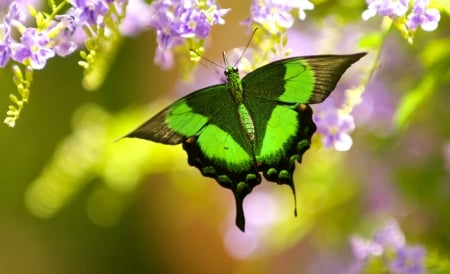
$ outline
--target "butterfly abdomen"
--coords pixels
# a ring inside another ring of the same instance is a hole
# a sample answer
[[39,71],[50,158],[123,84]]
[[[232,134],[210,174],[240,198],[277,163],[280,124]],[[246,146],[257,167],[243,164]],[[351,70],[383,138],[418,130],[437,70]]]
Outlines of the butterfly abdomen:
[[251,116],[247,108],[244,103],[244,92],[237,68],[232,66],[228,66],[225,72],[228,81],[227,83],[230,92],[234,102],[237,106],[237,110],[241,127],[241,128],[245,133],[249,141],[253,143],[255,136],[255,127]]
[[247,109],[244,104],[240,104],[238,107],[240,122],[242,128],[245,132],[247,137],[252,144],[255,138],[255,129],[253,121]]

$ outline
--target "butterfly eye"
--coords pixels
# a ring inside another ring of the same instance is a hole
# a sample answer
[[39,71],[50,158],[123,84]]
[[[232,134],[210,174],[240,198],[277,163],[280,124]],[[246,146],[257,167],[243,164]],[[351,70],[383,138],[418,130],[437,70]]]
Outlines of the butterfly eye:
[[238,68],[237,67],[233,67],[232,70],[233,72],[237,73],[238,72]]

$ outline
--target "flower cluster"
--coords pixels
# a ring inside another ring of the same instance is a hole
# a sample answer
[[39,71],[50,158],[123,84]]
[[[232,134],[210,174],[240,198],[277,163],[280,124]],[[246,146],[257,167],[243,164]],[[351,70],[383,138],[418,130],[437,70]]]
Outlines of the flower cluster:
[[411,39],[413,35],[409,32],[414,32],[420,26],[425,31],[432,31],[436,29],[440,20],[440,14],[438,9],[428,7],[431,1],[427,0],[413,0],[411,13],[407,14],[411,7],[410,4],[411,0],[366,0],[368,5],[367,9],[362,14],[363,20],[367,20],[376,15],[385,16],[394,20],[397,24],[399,28],[407,38]]
[[398,273],[421,274],[425,273],[424,262],[426,252],[424,248],[420,246],[411,246],[406,244],[405,237],[395,220],[390,220],[383,228],[376,233],[372,240],[366,240],[358,236],[352,237],[351,243],[354,259],[351,269],[351,273],[365,273],[364,270],[377,268],[376,273]]
[[[213,25],[224,23],[223,17],[230,9],[219,9],[213,0],[185,1],[178,0],[168,1],[153,1],[150,5],[141,0],[117,0],[66,0],[57,5],[51,1],[52,14],[38,12],[32,8],[32,15],[36,20],[36,27],[26,27],[27,18],[26,5],[20,5],[15,1],[9,6],[9,10],[0,26],[0,67],[5,67],[11,59],[18,63],[30,66],[34,69],[41,69],[45,67],[47,60],[56,56],[66,56],[74,52],[83,42],[89,50],[87,41],[91,38],[96,38],[109,32],[115,32],[114,28],[120,28],[121,34],[132,35],[145,28],[151,27],[156,30],[158,47],[155,62],[163,67],[170,67],[171,50],[176,46],[181,44],[187,39],[204,39],[208,36]],[[11,34],[14,29],[18,31],[20,40],[16,41]],[[64,14],[58,14],[62,9],[68,9]],[[125,18],[125,6],[128,10]]]
[[[122,36],[134,35],[145,29],[155,29],[157,45],[154,62],[162,68],[171,68],[174,63],[174,53],[183,45],[186,53],[192,48],[191,61],[199,60],[198,55],[203,53],[204,40],[210,35],[212,26],[225,23],[223,17],[231,10],[219,8],[214,0],[155,0],[150,2],[142,0],[59,0],[49,0],[49,13],[36,10],[40,0],[5,0],[0,3],[0,69],[13,63],[14,79],[19,95],[10,95],[13,105],[9,106],[5,123],[12,127],[17,119],[24,104],[28,102],[28,97],[33,71],[44,69],[49,59],[68,56],[82,47],[78,64],[84,68],[83,84],[86,89],[95,90],[100,86],[109,68],[110,61],[115,55]],[[308,0],[253,0],[250,9],[250,17],[243,22],[251,29],[258,27],[264,30],[255,34],[252,41],[256,46],[252,64],[257,66],[288,55],[286,30],[293,27],[295,16],[302,20],[306,18],[305,11],[314,9],[313,3]],[[428,31],[436,29],[440,18],[439,10],[429,7],[429,0],[367,0],[368,7],[362,16],[366,20],[376,15],[389,17],[402,24],[408,30],[406,35],[410,38],[418,27]],[[336,144],[344,150],[351,145],[351,139],[345,134],[353,129],[352,120],[339,114],[327,114],[326,117],[319,117],[318,123],[336,123],[328,132],[326,145]],[[190,70],[195,64],[185,62],[181,67],[185,70]]]
[[440,14],[438,9],[433,8],[429,8],[429,0],[415,0],[413,8],[412,13],[409,14],[407,18],[407,24],[408,28],[412,30],[416,30],[419,26],[425,31],[432,31],[436,29],[440,20]]
[[[31,15],[36,19],[36,27],[30,27],[26,26],[27,20],[28,19],[25,10],[21,9],[17,2],[12,2],[2,24],[0,22],[0,28],[3,34],[0,43],[2,46],[0,67],[5,67],[10,59],[11,60],[38,70],[44,68],[48,59],[55,57],[57,55],[64,57],[74,52],[84,38],[79,38],[80,32],[84,29],[92,29],[103,25],[106,15],[110,9],[110,5],[114,2],[103,0],[76,0],[52,5],[53,12],[50,14],[38,12],[30,6]],[[59,15],[58,12],[66,6],[70,6],[65,14]],[[19,39],[15,40],[12,34],[15,29],[19,32]]]
[[[51,13],[38,12],[28,1],[13,1],[8,7],[7,12],[3,11],[4,17],[0,22],[0,67],[6,67],[10,61],[14,62],[13,69],[15,76],[15,81],[20,98],[15,95],[9,95],[15,105],[11,105],[7,113],[7,117],[4,122],[13,128],[23,106],[28,100],[29,92],[28,88],[31,84],[31,77],[33,70],[42,70],[46,65],[48,60],[57,56],[64,57],[75,52],[84,41],[91,54],[95,47],[89,47],[87,43],[95,41],[100,33],[111,33],[102,37],[106,41],[115,31],[115,26],[119,25],[124,14],[125,1],[99,0],[73,0],[57,3],[52,0],[49,1]],[[22,74],[19,66],[24,66],[28,77],[20,77]],[[86,63],[93,63],[96,58],[90,58]],[[30,24],[31,18],[34,18],[35,24]]]
[[293,26],[294,20],[292,13],[293,9],[298,9],[298,16],[300,20],[304,20],[306,16],[305,10],[310,10],[314,9],[314,4],[307,0],[284,1],[276,0],[269,0],[263,1],[257,0],[253,0],[250,11],[251,16],[242,23],[250,25],[254,22],[270,33],[273,34],[277,34]]
[[251,61],[243,57],[241,62],[246,62],[252,64],[246,68],[255,69],[276,59],[286,57],[291,53],[291,49],[286,47],[288,40],[286,31],[294,25],[295,18],[292,13],[297,12],[299,20],[304,20],[306,16],[305,10],[314,10],[314,4],[308,0],[253,0],[250,9],[250,16],[241,22],[241,25],[247,26],[247,31],[249,32],[259,28],[262,31],[252,32],[252,43],[255,47],[253,52]]
[[189,0],[174,0],[170,1],[159,0],[151,2],[150,11],[150,20],[149,25],[157,31],[157,47],[154,62],[164,68],[170,68],[173,64],[173,48],[182,44],[187,40],[190,44],[189,46],[197,50],[202,51],[200,42],[208,36],[213,25],[218,24],[224,24],[223,16],[228,13],[229,9],[220,9],[213,0],[203,0],[199,1]]
[[333,147],[339,151],[348,151],[351,147],[353,143],[351,136],[349,135],[355,128],[355,124],[354,119],[352,115],[341,110],[333,106],[332,107],[332,103],[326,103],[325,101],[324,106],[319,106],[314,114],[313,118],[315,123],[317,127],[317,131],[321,136],[323,145],[327,148]]

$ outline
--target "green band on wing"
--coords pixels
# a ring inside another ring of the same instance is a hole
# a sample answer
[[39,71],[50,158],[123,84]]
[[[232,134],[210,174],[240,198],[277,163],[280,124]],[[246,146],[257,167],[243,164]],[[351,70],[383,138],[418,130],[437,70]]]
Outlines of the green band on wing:
[[234,140],[232,136],[214,124],[208,124],[202,131],[197,141],[202,151],[208,159],[222,167],[227,169],[232,172],[242,172],[251,168],[252,161],[252,157]]
[[189,137],[196,135],[199,130],[208,122],[208,117],[202,115],[197,113],[193,112],[191,107],[185,102],[180,102],[182,103],[176,105],[170,113],[170,114],[167,118],[167,122],[171,129],[179,134]]
[[275,164],[286,155],[285,146],[289,140],[296,136],[298,127],[297,112],[285,106],[276,106],[273,110],[267,125],[263,142],[260,152],[256,157],[257,161],[261,161],[268,165]]
[[284,92],[277,99],[284,102],[290,102],[294,103],[303,102],[308,102],[311,97],[313,93],[315,81],[314,72],[311,68],[306,61],[300,60],[296,60],[295,62],[285,63],[285,69],[286,69],[284,77],[285,84],[284,87]]

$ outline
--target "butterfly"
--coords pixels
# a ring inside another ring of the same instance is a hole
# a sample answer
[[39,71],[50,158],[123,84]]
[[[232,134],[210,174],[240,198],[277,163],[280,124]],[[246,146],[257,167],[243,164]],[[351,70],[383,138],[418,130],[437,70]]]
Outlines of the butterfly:
[[240,230],[245,231],[245,219],[243,207],[243,200],[262,179],[261,174],[269,181],[290,186],[296,199],[293,177],[296,162],[301,163],[302,155],[310,148],[312,136],[317,129],[312,117],[313,112],[309,104],[321,103],[328,97],[345,71],[367,53],[357,53],[346,55],[323,55],[296,57],[279,60],[260,67],[249,73],[241,79],[237,67],[229,65],[225,68],[226,83],[210,86],[193,92],[171,104],[126,136],[144,139],[164,144],[173,145],[181,144],[187,154],[189,165],[196,167],[204,176],[213,178],[222,186],[231,190],[234,194],[236,206],[236,225]]

